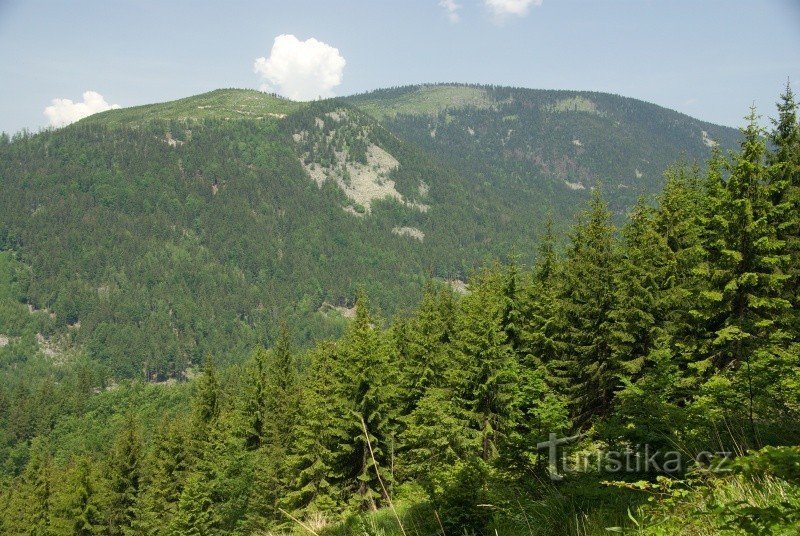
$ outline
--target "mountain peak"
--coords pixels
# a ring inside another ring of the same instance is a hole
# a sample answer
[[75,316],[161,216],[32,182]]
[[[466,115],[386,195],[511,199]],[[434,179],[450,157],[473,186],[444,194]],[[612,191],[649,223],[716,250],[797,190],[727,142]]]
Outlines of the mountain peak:
[[157,120],[190,120],[219,119],[223,120],[240,119],[282,118],[297,109],[301,104],[276,95],[252,89],[227,88],[215,90],[205,93],[172,101],[111,110],[94,115],[82,120],[80,124],[104,124],[110,126],[134,125]]

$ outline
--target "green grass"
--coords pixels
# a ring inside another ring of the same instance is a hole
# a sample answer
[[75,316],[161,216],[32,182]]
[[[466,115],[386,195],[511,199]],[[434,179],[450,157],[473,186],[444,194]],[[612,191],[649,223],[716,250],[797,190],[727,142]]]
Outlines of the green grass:
[[651,503],[635,512],[633,516],[639,526],[627,533],[657,536],[677,534],[689,534],[699,536],[709,536],[723,534],[747,534],[796,535],[800,526],[800,487],[785,480],[767,475],[758,476],[728,475],[724,477],[714,477],[704,484],[689,487],[682,497],[676,494],[665,496],[653,495]]
[[380,119],[388,117],[394,117],[398,114],[435,114],[445,109],[472,106],[480,108],[488,108],[493,105],[493,101],[485,89],[476,87],[436,85],[437,86],[424,86],[398,96],[387,98],[380,94],[373,98],[368,95],[358,98],[358,104],[365,111],[374,117]]
[[577,94],[576,96],[559,100],[555,104],[545,107],[546,110],[553,112],[583,112],[601,115],[604,115],[597,110],[597,105],[592,101]]
[[[483,532],[464,532],[476,536],[492,536],[496,534],[507,536],[602,536],[610,534],[607,528],[618,526],[636,528],[628,514],[629,510],[635,511],[648,498],[639,492],[602,485],[598,475],[585,475],[572,481],[556,486],[548,482],[510,484],[499,481],[489,484],[491,498],[486,506],[492,513],[492,520]],[[403,536],[394,512],[388,507],[374,512],[353,514],[343,521],[326,523],[315,520],[308,524],[321,536]],[[404,498],[395,499],[395,506],[406,536],[442,536],[443,528],[449,525],[446,514],[439,512],[439,521],[433,505],[421,494],[421,489],[409,494],[401,492]],[[308,536],[309,532],[295,524],[293,534]],[[457,533],[452,528],[443,530],[448,535]]]
[[[501,504],[496,504],[495,519],[483,534],[511,536],[598,536],[612,534],[633,534],[645,536],[668,536],[682,534],[697,536],[752,534],[796,535],[800,521],[800,487],[785,480],[770,476],[748,477],[740,475],[726,475],[685,486],[680,483],[669,492],[640,492],[601,485],[596,479],[588,478],[557,488],[548,489],[537,499],[510,496]],[[312,528],[322,536],[403,536],[396,518],[391,509],[385,508],[376,512],[356,514],[339,523],[311,522]],[[433,510],[427,501],[398,501],[397,508],[406,536],[430,536],[443,534]],[[295,525],[293,534],[307,536],[309,532]]]
[[112,110],[93,115],[80,121],[81,124],[102,124],[115,127],[132,125],[157,120],[192,120],[215,119],[221,120],[279,118],[298,109],[303,104],[255,90],[241,89],[220,89],[206,93],[174,101]]

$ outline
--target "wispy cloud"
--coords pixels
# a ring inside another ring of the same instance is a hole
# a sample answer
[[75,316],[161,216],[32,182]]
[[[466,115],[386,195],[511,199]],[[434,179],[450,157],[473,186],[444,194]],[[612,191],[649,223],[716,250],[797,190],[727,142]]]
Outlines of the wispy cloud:
[[341,84],[346,61],[337,48],[313,38],[302,41],[290,34],[283,34],[275,38],[269,57],[260,57],[255,60],[254,71],[266,81],[261,90],[275,91],[291,99],[298,100],[311,100],[318,97],[329,97],[333,95],[333,88]]
[[497,21],[502,21],[511,16],[525,17],[529,12],[531,7],[538,7],[542,5],[542,0],[484,0],[485,5],[493,15]]
[[460,18],[458,11],[462,6],[453,0],[440,0],[439,3],[440,6],[445,9],[448,19],[451,23],[455,23],[459,22]]
[[64,126],[70,124],[90,115],[107,110],[121,108],[118,104],[109,104],[102,95],[97,92],[89,90],[83,93],[83,102],[74,102],[70,99],[56,98],[51,101],[51,105],[44,108],[44,114],[48,119],[51,126],[58,127]]

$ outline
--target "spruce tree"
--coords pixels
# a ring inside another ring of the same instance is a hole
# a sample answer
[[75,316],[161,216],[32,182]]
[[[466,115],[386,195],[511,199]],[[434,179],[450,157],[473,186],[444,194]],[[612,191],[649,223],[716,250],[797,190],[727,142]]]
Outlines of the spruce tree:
[[249,450],[257,449],[264,444],[268,417],[268,411],[266,406],[267,392],[267,368],[268,354],[265,348],[259,346],[251,353],[251,362],[249,368],[249,388],[247,404],[245,410],[245,417],[248,422],[246,434],[246,444]]
[[196,393],[194,400],[194,406],[195,412],[194,417],[196,434],[201,438],[208,433],[208,428],[215,423],[220,414],[221,400],[221,391],[219,383],[218,375],[212,354],[207,354],[205,358],[201,374],[197,381]]
[[72,488],[72,495],[68,509],[68,513],[72,526],[72,534],[79,536],[90,536],[102,533],[105,529],[101,515],[98,498],[89,460],[85,458],[80,458],[77,463]]
[[202,474],[193,473],[188,477],[177,506],[177,511],[170,526],[170,534],[176,536],[208,536],[214,533],[214,529],[217,522],[214,512],[214,506],[208,488],[208,484]]
[[564,353],[564,344],[561,336],[564,330],[563,319],[559,297],[561,290],[560,262],[555,251],[555,238],[552,228],[552,219],[548,219],[545,233],[541,241],[531,283],[525,291],[522,301],[524,323],[522,332],[524,352],[521,356],[521,364],[527,369],[533,370],[542,367],[548,385],[559,392],[563,392],[566,380]]
[[480,437],[478,454],[485,462],[494,459],[515,428],[518,379],[518,366],[514,350],[503,327],[504,314],[507,310],[506,279],[500,271],[490,271],[483,274],[480,280],[473,284],[473,293],[461,300],[462,309],[457,321],[455,347],[458,353],[456,365],[461,372],[461,379],[454,392],[461,407],[470,412],[471,420]]
[[612,361],[619,367],[618,373],[628,381],[634,382],[645,372],[647,358],[659,337],[666,337],[665,324],[669,313],[665,294],[674,281],[675,259],[664,237],[655,227],[653,212],[641,198],[630,216],[630,221],[622,230],[623,241],[619,249],[618,267],[615,273],[614,290],[615,295],[609,317],[612,321],[611,332]]
[[116,439],[109,466],[109,491],[110,533],[116,535],[125,535],[134,533],[134,524],[138,516],[137,508],[141,490],[141,474],[142,442],[139,430],[139,425],[133,414],[128,414],[125,418]]
[[726,223],[718,237],[719,250],[711,265],[709,290],[704,294],[712,335],[705,348],[716,371],[723,373],[709,381],[705,390],[729,410],[744,407],[751,438],[757,434],[755,421],[759,395],[768,393],[776,371],[787,358],[788,335],[784,328],[784,320],[791,305],[786,298],[785,287],[787,283],[785,244],[777,235],[778,226],[774,225],[775,206],[769,192],[768,181],[771,170],[765,163],[766,145],[754,109],[748,117],[749,124],[743,131],[744,139],[739,152],[734,155],[722,208]]
[[266,438],[273,446],[284,445],[291,442],[297,419],[297,407],[299,400],[299,391],[297,375],[293,354],[291,348],[291,337],[287,323],[282,323],[279,336],[267,362],[266,375],[266,400],[265,409],[269,428],[266,432]]
[[510,347],[517,357],[524,353],[523,316],[522,304],[523,286],[520,280],[520,274],[516,262],[513,257],[505,271],[501,293],[502,309],[500,323]]
[[665,190],[661,197],[658,219],[660,232],[668,232],[673,229],[680,230],[667,235],[668,243],[676,258],[676,283],[671,300],[681,305],[670,326],[673,343],[683,376],[675,393],[677,403],[684,405],[697,395],[700,386],[715,373],[711,343],[721,322],[712,305],[718,296],[713,287],[712,276],[716,268],[723,262],[729,223],[726,213],[730,194],[726,185],[728,163],[718,148],[713,147],[705,175],[695,190],[685,181],[668,181],[667,187],[674,184],[674,188]]
[[343,477],[349,480],[349,486],[354,493],[354,500],[361,509],[375,510],[386,499],[380,479],[387,488],[391,485],[390,460],[392,441],[389,432],[389,411],[387,402],[388,394],[383,389],[388,351],[381,335],[369,311],[366,297],[362,295],[357,302],[355,317],[349,326],[341,343],[339,354],[341,358],[339,371],[341,380],[337,383],[343,388],[342,396],[348,401],[352,414],[350,421],[349,441],[343,450],[344,465],[341,469]]
[[336,350],[332,344],[321,344],[310,353],[311,371],[306,381],[300,404],[297,430],[294,442],[290,444],[288,462],[290,478],[289,490],[280,503],[281,508],[298,516],[308,513],[332,514],[338,503],[340,491],[337,484],[342,481],[342,475],[337,468],[341,446],[349,441],[351,429],[351,415],[346,415],[343,410],[348,404],[342,396],[343,388],[338,383],[341,379],[336,370]]
[[[615,296],[612,310],[609,315],[612,321],[612,361],[618,369],[619,390],[615,394],[614,411],[606,423],[604,432],[613,440],[621,436],[632,443],[646,443],[653,446],[664,444],[670,429],[675,423],[672,419],[677,378],[676,371],[677,362],[673,340],[672,322],[680,321],[675,314],[685,305],[686,291],[679,288],[678,258],[691,243],[692,223],[677,221],[673,210],[685,210],[673,205],[660,214],[640,199],[622,233],[623,240],[618,251],[619,265],[615,278]],[[672,182],[669,202],[675,202],[686,194],[691,186]],[[668,233],[659,229],[659,219],[668,226]],[[671,240],[678,254],[669,245]]]
[[446,387],[430,387],[420,400],[412,412],[404,418],[405,428],[401,434],[402,450],[399,454],[399,474],[402,478],[420,482],[429,489],[433,484],[432,479],[440,472],[447,471],[458,461],[473,457],[479,452],[481,439],[474,422],[472,412],[456,403],[453,389]]
[[[548,437],[549,433],[565,432],[569,426],[568,405],[563,393],[563,357],[562,346],[558,340],[561,330],[558,294],[558,261],[555,251],[555,239],[552,228],[552,220],[548,219],[544,236],[541,241],[535,266],[527,284],[519,286],[514,307],[518,320],[514,323],[520,326],[516,352],[518,378],[515,396],[516,423],[507,448],[503,455],[503,464],[511,474],[526,474],[539,463],[539,454],[536,449],[536,443]],[[507,304],[513,293],[509,292],[511,284],[507,282],[504,293]],[[520,281],[520,277],[511,270],[507,277]],[[506,327],[506,334],[514,333]],[[512,316],[506,311],[504,318]]]
[[39,436],[32,441],[30,449],[30,458],[22,475],[23,491],[20,498],[25,501],[22,507],[25,514],[22,520],[24,527],[25,533],[34,536],[49,536],[54,532],[52,527],[54,486],[53,475],[53,465],[51,447],[48,437]]
[[619,367],[614,363],[612,323],[610,314],[614,307],[617,260],[613,247],[614,230],[608,208],[597,189],[593,194],[588,211],[581,216],[570,237],[571,243],[567,250],[561,299],[565,330],[563,336],[565,358],[568,362],[569,394],[573,404],[572,416],[577,426],[584,426],[608,412],[615,392],[619,387]]
[[414,317],[409,322],[399,322],[394,326],[396,362],[399,367],[399,402],[401,415],[407,415],[413,411],[428,389],[442,386],[452,362],[451,348],[450,344],[453,334],[453,325],[455,302],[451,291],[445,287],[437,288],[430,283],[426,285],[422,300]]
[[800,342],[800,303],[800,125],[798,121],[798,105],[789,83],[787,82],[786,90],[781,96],[781,101],[777,104],[778,118],[772,120],[774,127],[769,136],[773,146],[767,157],[768,163],[772,166],[769,181],[770,194],[775,205],[774,217],[770,223],[776,227],[778,239],[785,241],[786,253],[789,257],[787,267],[786,298],[793,304],[792,329],[796,342]]
[[191,464],[190,433],[183,419],[163,418],[159,425],[154,438],[147,465],[146,484],[140,503],[140,517],[136,525],[141,531],[150,534],[163,534],[175,514],[186,479],[186,474]]

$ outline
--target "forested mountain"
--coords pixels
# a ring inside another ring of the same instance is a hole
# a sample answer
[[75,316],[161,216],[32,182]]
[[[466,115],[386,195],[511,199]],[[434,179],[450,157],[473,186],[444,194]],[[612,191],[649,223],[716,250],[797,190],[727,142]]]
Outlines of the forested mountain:
[[[639,199],[619,224],[601,187],[590,191],[560,239],[553,225],[544,224],[532,262],[515,255],[473,273],[467,289],[422,277],[423,295],[406,314],[383,315],[362,290],[340,336],[298,348],[291,333],[309,325],[280,319],[281,301],[293,299],[278,283],[301,285],[345,278],[377,293],[387,286],[384,269],[400,279],[407,263],[428,259],[413,248],[392,250],[387,239],[416,246],[439,240],[449,255],[468,256],[459,246],[492,253],[492,244],[459,234],[466,222],[437,220],[437,208],[456,192],[448,209],[457,218],[481,199],[443,149],[432,156],[381,127],[375,116],[340,100],[311,103],[284,117],[262,120],[149,123],[109,127],[93,122],[14,141],[2,148],[4,172],[14,171],[8,192],[23,208],[2,201],[4,251],[0,253],[0,317],[5,332],[0,350],[0,534],[219,535],[225,534],[426,535],[797,534],[800,518],[800,133],[797,102],[787,87],[772,129],[766,132],[752,112],[737,147],[727,155],[716,149],[701,166],[679,162],[664,170],[664,185],[651,200]],[[140,366],[139,358],[152,370],[194,362],[194,351],[204,352],[203,365],[186,381],[111,381],[98,363]],[[56,345],[58,334],[74,343],[69,354]],[[249,354],[236,360],[237,345]]]
[[[104,369],[102,375],[162,379],[179,376],[209,351],[225,362],[240,360],[253,345],[274,340],[279,319],[293,323],[296,342],[338,333],[359,289],[364,290],[388,316],[412,306],[429,277],[460,282],[488,261],[513,254],[530,263],[549,214],[561,231],[594,186],[602,185],[619,222],[641,193],[655,192],[668,161],[704,159],[711,144],[733,147],[736,131],[703,123],[640,101],[601,94],[450,85],[392,89],[349,98],[301,104],[252,90],[221,90],[169,103],[107,111],[61,129],[6,139],[0,145],[0,248],[10,251],[22,274],[21,298],[32,311],[47,311],[48,325],[23,337],[9,328],[0,332],[15,345],[39,346],[62,356],[77,348]],[[26,360],[24,352],[4,358],[18,364]]]
[[512,217],[519,212],[532,212],[530,207],[545,204],[559,212],[575,204],[575,191],[585,191],[602,184],[614,211],[623,215],[642,194],[653,194],[663,186],[663,170],[681,157],[688,162],[702,161],[708,156],[710,147],[733,148],[740,138],[736,130],[704,122],[653,104],[604,93],[443,84],[382,89],[348,99],[384,122],[397,135],[424,147],[465,176],[482,196],[497,197]]

